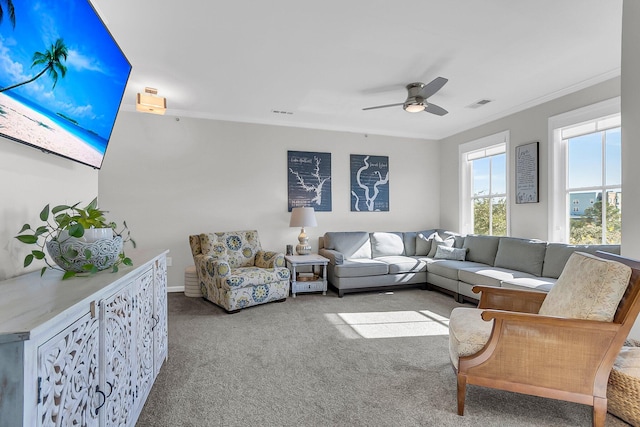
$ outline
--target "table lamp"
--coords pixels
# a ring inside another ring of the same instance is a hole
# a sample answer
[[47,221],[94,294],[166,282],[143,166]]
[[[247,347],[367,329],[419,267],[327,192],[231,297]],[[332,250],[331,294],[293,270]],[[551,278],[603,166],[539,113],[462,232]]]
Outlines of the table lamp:
[[298,255],[307,255],[311,253],[311,247],[308,241],[308,237],[305,232],[305,227],[316,227],[317,225],[314,208],[310,207],[297,207],[292,209],[289,227],[301,227],[301,232],[298,237],[299,243],[296,247],[296,251]]

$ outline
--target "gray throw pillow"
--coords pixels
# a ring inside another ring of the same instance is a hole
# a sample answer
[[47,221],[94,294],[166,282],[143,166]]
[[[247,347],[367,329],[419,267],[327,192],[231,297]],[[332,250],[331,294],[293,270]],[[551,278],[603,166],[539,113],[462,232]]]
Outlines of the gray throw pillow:
[[454,260],[465,261],[466,249],[460,248],[448,247],[443,245],[437,246],[437,247],[434,259],[439,259]]
[[433,236],[438,234],[433,230],[426,231],[418,232],[416,236],[416,248],[415,255],[420,256],[426,256],[429,254],[432,244]]

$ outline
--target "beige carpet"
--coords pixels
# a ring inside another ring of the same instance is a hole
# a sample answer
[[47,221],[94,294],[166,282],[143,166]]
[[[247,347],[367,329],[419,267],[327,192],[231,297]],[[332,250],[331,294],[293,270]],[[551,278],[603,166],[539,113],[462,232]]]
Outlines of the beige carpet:
[[[360,293],[338,298],[336,294],[301,294],[284,302],[255,307],[230,315],[200,298],[190,298],[175,293],[169,295],[169,358],[161,370],[138,422],[138,426],[515,426],[591,426],[591,408],[587,406],[468,386],[465,417],[457,416],[455,377],[448,360],[447,320],[451,310],[459,305],[449,296],[433,291],[406,289],[388,293]],[[627,426],[623,421],[608,414],[607,427]]]

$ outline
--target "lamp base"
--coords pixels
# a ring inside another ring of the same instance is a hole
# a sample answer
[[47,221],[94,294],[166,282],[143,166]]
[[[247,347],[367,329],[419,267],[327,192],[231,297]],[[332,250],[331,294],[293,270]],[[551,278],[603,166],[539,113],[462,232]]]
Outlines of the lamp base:
[[308,244],[300,244],[296,245],[296,253],[299,255],[309,255],[311,252],[311,246]]
[[311,246],[309,245],[309,241],[308,237],[305,232],[304,227],[302,227],[300,235],[298,237],[299,243],[296,247],[296,251],[298,255],[309,255],[311,252]]

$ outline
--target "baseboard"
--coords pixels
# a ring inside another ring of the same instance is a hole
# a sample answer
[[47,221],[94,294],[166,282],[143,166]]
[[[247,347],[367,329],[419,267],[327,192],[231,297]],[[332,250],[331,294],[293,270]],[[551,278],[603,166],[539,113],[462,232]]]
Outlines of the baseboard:
[[183,285],[181,286],[169,286],[167,287],[167,291],[168,293],[177,292],[184,292],[184,287]]

